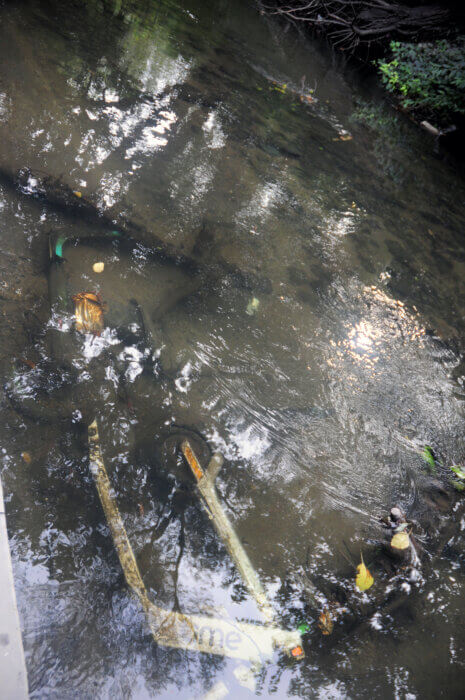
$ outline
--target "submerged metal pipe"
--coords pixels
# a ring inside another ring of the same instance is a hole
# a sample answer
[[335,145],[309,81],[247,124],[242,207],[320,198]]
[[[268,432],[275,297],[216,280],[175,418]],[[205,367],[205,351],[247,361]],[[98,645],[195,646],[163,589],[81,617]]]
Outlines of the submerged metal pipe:
[[218,498],[214,483],[223,463],[223,457],[218,453],[214,454],[205,472],[203,470],[189,443],[186,439],[181,445],[181,450],[197,481],[197,486],[203,498],[207,512],[227,550],[234,562],[248,590],[255,600],[267,622],[272,622],[276,616],[276,612],[269,601],[263,588],[259,578],[222,505]]

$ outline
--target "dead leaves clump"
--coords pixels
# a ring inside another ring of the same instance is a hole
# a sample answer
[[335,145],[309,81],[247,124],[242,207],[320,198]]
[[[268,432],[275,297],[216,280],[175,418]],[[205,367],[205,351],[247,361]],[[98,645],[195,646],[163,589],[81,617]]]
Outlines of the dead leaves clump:
[[331,634],[333,630],[333,623],[330,612],[328,607],[325,607],[321,613],[318,620],[318,628],[321,630],[322,634],[326,636]]

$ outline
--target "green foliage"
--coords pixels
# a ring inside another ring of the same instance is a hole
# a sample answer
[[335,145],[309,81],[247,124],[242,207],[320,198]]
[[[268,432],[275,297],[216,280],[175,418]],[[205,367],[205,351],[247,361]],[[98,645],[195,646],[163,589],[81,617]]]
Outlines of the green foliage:
[[454,42],[443,40],[427,43],[414,44],[410,43],[391,42],[392,61],[378,60],[378,67],[385,87],[391,92],[399,94],[403,107],[429,113],[443,119],[455,114],[465,114],[465,37],[461,37]]

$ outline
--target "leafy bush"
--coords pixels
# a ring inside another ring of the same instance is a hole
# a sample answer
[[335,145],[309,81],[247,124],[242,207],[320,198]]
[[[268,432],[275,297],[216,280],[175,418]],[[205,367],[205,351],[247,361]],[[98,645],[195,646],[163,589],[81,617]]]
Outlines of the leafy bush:
[[455,114],[465,114],[465,37],[461,37],[453,43],[446,40],[418,44],[395,42],[390,43],[393,59],[388,62],[381,60],[377,61],[384,85],[390,91],[400,95],[402,104],[405,108],[419,110],[443,119]]

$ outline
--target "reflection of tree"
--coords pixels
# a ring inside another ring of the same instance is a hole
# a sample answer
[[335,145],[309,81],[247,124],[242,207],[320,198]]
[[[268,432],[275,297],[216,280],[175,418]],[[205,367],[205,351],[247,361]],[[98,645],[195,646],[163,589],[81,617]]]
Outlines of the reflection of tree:
[[[169,67],[186,64],[171,39],[171,32],[176,32],[176,24],[179,20],[176,12],[169,13],[160,21],[161,9],[157,3],[138,3],[136,12],[130,3],[114,2],[114,10],[105,3],[102,10],[101,3],[89,0],[81,5],[82,14],[79,19],[90,31],[73,33],[73,40],[60,54],[60,68],[73,88],[82,96],[86,96],[91,106],[105,106],[108,102],[117,101],[120,107],[135,106],[141,98],[151,101],[160,73],[165,76],[176,73]],[[69,21],[63,16],[63,24],[66,28]]]
[[373,154],[383,173],[397,184],[402,184],[405,177],[405,168],[404,164],[405,158],[406,141],[401,124],[397,116],[380,104],[359,99],[356,103],[356,107],[351,116],[351,120],[356,123],[367,127],[374,136],[373,143]]

